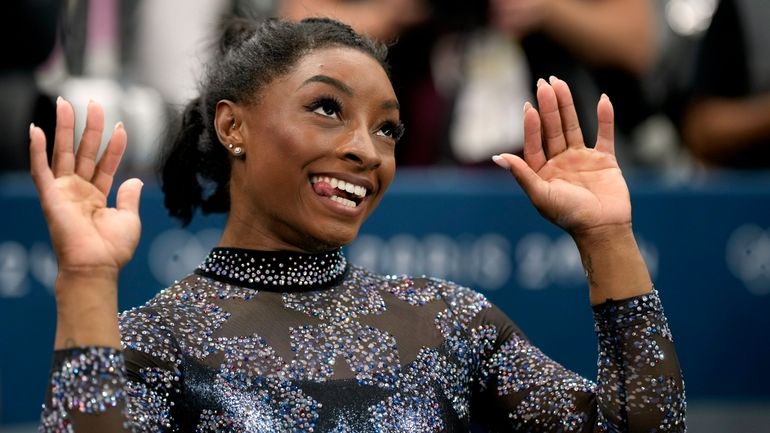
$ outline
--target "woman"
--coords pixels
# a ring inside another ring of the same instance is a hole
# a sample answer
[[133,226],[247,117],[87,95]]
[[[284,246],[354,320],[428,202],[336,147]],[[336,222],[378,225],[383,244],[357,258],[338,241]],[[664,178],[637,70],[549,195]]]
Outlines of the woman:
[[573,234],[584,260],[601,344],[597,385],[564,369],[532,346],[509,319],[477,292],[439,279],[376,275],[348,263],[339,248],[353,240],[366,217],[373,211],[394,175],[394,147],[402,131],[398,105],[384,65],[385,51],[338,22],[314,18],[299,23],[275,21],[230,26],[198,98],[187,107],[179,132],[164,160],[163,187],[170,212],[188,223],[195,210],[230,212],[221,241],[196,271],[140,307],[116,316],[117,275],[136,247],[140,230],[138,210],[141,181],[132,178],[119,187],[116,208],[106,208],[106,197],[126,142],[126,133],[119,123],[101,160],[95,158],[103,127],[101,109],[91,103],[87,123],[77,154],[72,151],[73,108],[60,100],[52,166],[47,165],[43,131],[31,127],[32,171],[59,261],[56,295],[58,316],[53,373],[42,421],[44,431],[242,431],[389,432],[468,431],[472,423],[507,431],[683,431],[683,385],[669,330],[632,234],[628,192],[613,155],[613,113],[608,98],[599,100],[600,133],[595,149],[585,148],[567,85],[556,78],[538,83],[539,112],[528,103],[524,115],[526,138],[525,161],[506,154],[494,159],[512,172],[542,214]]

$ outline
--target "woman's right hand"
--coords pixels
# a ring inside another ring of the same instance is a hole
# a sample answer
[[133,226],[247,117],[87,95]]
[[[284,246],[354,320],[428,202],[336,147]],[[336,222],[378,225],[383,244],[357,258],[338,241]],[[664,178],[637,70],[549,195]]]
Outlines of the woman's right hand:
[[[107,207],[107,198],[127,142],[126,133],[121,123],[117,124],[107,147],[97,162],[97,156],[101,142],[104,126],[104,117],[102,107],[93,101],[88,104],[86,126],[76,153],[73,146],[74,124],[74,111],[71,104],[59,97],[57,101],[57,118],[52,163],[49,168],[46,152],[46,137],[42,130],[34,125],[30,125],[30,147],[31,171],[49,229],[52,243],[59,265],[59,280],[64,276],[71,276],[77,279],[90,277],[117,281],[118,270],[129,261],[137,246],[141,229],[138,211],[142,182],[138,179],[128,179],[118,189],[116,207]],[[57,301],[66,294],[59,292],[64,289],[57,283]]]

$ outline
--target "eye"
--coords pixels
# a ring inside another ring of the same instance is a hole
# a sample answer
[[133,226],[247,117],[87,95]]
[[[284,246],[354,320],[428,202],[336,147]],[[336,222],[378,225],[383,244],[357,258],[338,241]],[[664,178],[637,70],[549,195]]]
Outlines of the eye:
[[404,130],[403,124],[390,121],[386,121],[375,134],[385,137],[391,138],[396,142],[400,139],[403,134]]
[[334,118],[339,118],[342,110],[340,102],[334,98],[330,97],[321,97],[306,107],[311,112],[327,117]]

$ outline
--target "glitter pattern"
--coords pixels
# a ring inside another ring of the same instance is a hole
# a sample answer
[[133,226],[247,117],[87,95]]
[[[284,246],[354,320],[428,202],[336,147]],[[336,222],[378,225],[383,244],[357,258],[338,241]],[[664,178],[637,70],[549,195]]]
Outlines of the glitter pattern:
[[282,252],[260,252],[229,248],[215,248],[198,268],[203,275],[224,278],[229,281],[236,281],[244,283],[272,286],[313,286],[326,284],[340,279],[345,273],[347,266],[347,262],[341,250],[319,254],[305,254]]
[[344,322],[350,319],[369,314],[379,314],[385,311],[385,304],[380,292],[381,286],[380,282],[365,273],[361,268],[351,268],[349,277],[340,286],[321,291],[284,293],[282,297],[285,306],[317,318],[334,322]]
[[684,389],[672,339],[657,292],[593,307],[599,345],[598,374],[596,384],[572,373],[535,348],[483,295],[448,281],[404,276],[380,276],[348,264],[339,251],[317,255],[215,249],[195,273],[164,290],[148,302],[119,316],[123,350],[93,347],[57,351],[40,428],[43,432],[78,431],[314,432],[468,432],[472,423],[495,431],[556,432],[598,431],[684,432]]

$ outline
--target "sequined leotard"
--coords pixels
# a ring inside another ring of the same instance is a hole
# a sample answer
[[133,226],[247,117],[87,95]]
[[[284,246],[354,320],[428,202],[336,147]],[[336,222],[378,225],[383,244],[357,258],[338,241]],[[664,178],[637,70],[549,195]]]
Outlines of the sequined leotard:
[[41,425],[41,431],[107,432],[115,431],[264,432],[466,432],[484,425],[489,431],[540,432],[589,432],[593,431],[684,432],[684,390],[673,342],[656,293],[593,307],[599,343],[598,381],[594,383],[563,368],[529,343],[515,325],[481,294],[444,280],[376,275],[347,263],[341,251],[320,254],[280,253],[217,248],[193,274],[161,292],[143,306],[123,313],[119,321],[124,350],[90,347],[57,351]]

